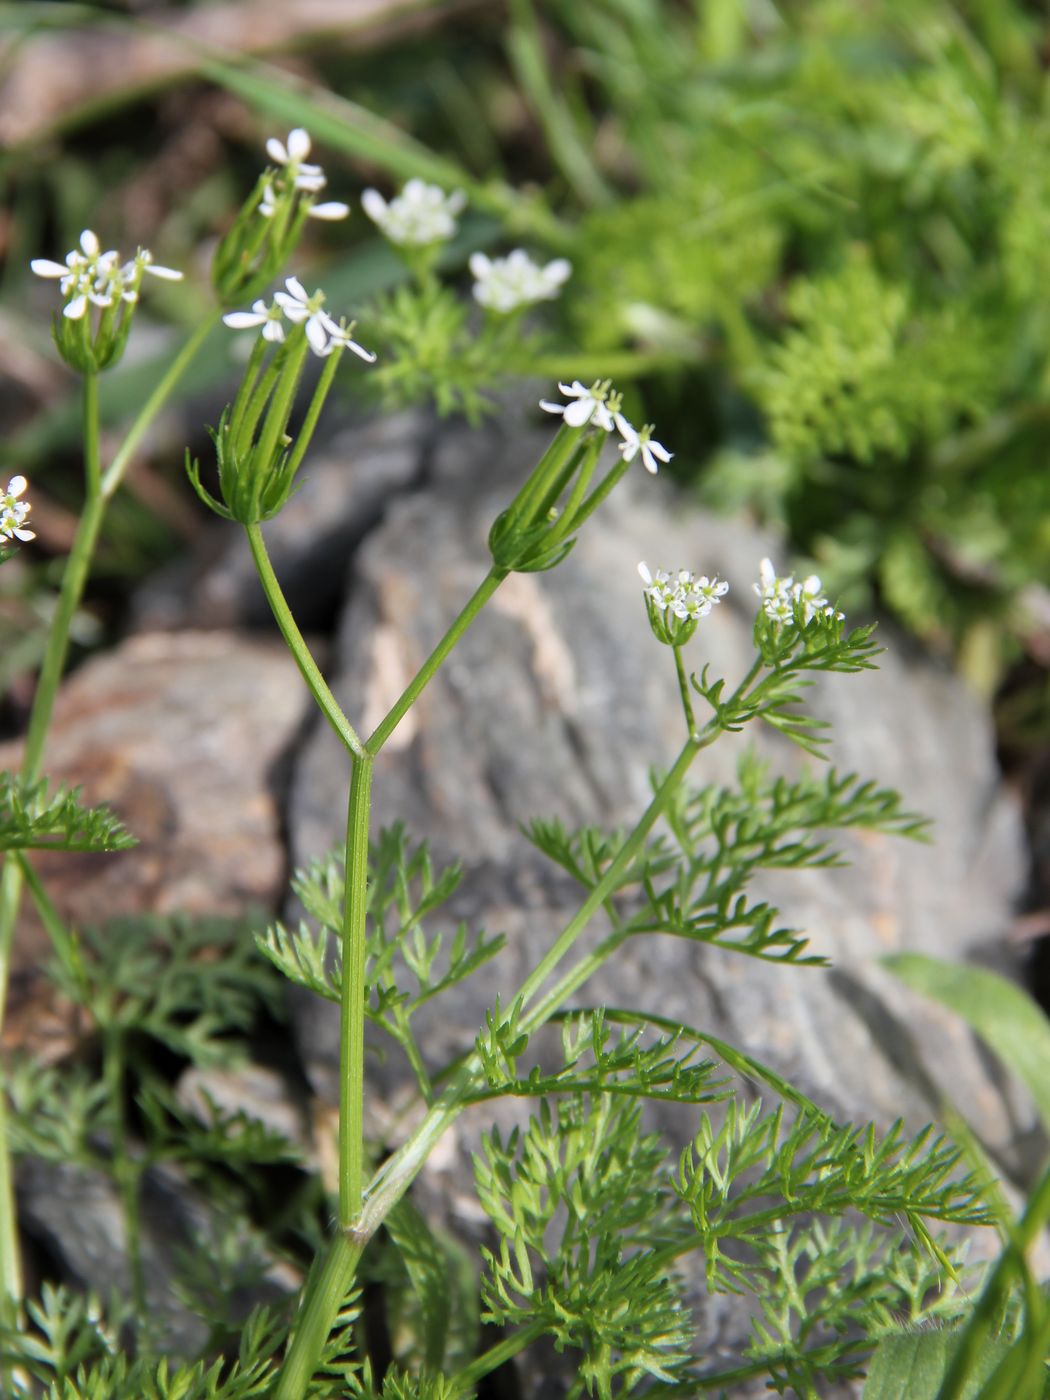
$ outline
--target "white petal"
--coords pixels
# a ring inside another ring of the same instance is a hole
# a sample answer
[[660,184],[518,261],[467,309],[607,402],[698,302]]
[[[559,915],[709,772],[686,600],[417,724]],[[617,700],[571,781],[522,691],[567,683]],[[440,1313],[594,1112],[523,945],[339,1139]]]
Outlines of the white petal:
[[572,271],[572,263],[565,259],[555,259],[549,263],[542,269],[544,278],[553,285],[559,285],[568,279]]
[[38,276],[48,278],[56,278],[65,277],[69,270],[68,266],[46,259],[33,259],[30,263],[31,271]]
[[150,274],[163,280],[177,281],[182,280],[184,275],[182,271],[161,266],[154,264],[146,264],[145,271]]
[[23,494],[27,487],[28,483],[24,475],[16,475],[9,480],[7,488],[7,495],[13,497],[17,497]]
[[331,221],[341,220],[349,216],[350,208],[347,204],[334,201],[313,205],[307,211],[309,217]]
[[661,444],[651,439],[648,444],[648,448],[652,455],[664,463],[668,463],[672,459],[673,455]]
[[343,335],[342,327],[325,311],[322,309],[314,313],[314,317],[329,335],[339,337]]
[[278,320],[267,319],[263,326],[262,333],[263,338],[270,342],[275,343],[283,342],[285,335],[282,324]]
[[288,163],[289,156],[283,144],[276,138],[270,137],[266,143],[266,150],[271,159],[277,164],[284,165]]
[[579,399],[566,407],[564,413],[564,421],[571,426],[578,427],[585,425],[594,416],[597,405],[589,395],[585,398]]
[[646,563],[642,561],[637,565],[637,570],[644,583],[648,586],[652,586],[653,580],[652,575]]
[[615,426],[627,444],[637,445],[639,441],[639,436],[632,424],[619,412],[614,415]]
[[12,532],[15,537],[24,542],[31,541],[37,537],[33,531],[22,528],[14,528]]
[[618,449],[622,455],[625,462],[630,463],[638,452],[640,444],[637,439],[633,441],[624,440],[618,445]]
[[361,204],[367,216],[377,223],[382,223],[387,214],[388,208],[387,202],[377,190],[370,188],[363,191],[361,197]]
[[646,470],[652,474],[657,474],[659,469],[656,461],[650,449],[651,444],[646,444],[642,445],[641,453],[643,464]]
[[290,158],[297,162],[301,162],[309,155],[311,147],[311,138],[304,128],[295,128],[289,134],[287,144],[287,151]]
[[328,341],[328,335],[318,316],[314,315],[308,319],[306,326],[306,337],[313,351],[320,355],[325,352]]
[[285,293],[277,292],[274,296],[275,303],[280,306],[288,319],[298,324],[307,319],[310,314],[307,308],[299,301]]
[[466,194],[462,191],[454,191],[446,198],[446,206],[449,212],[453,214],[458,214],[466,206],[467,200]]
[[295,276],[287,277],[285,285],[288,291],[300,302],[304,304],[309,301],[309,295],[299,280]]
[[233,329],[247,329],[257,327],[267,320],[266,313],[236,311],[225,314],[222,318],[224,324]]
[[96,234],[91,229],[86,229],[81,232],[79,243],[82,250],[85,255],[90,258],[94,258],[98,257],[100,250],[100,244]]
[[601,402],[595,402],[592,422],[607,432],[611,432],[614,426],[613,419],[606,404]]
[[469,258],[469,268],[474,277],[480,281],[484,281],[490,274],[492,270],[492,262],[483,252],[474,252]]
[[571,386],[559,382],[558,386],[562,393],[568,397],[581,397],[590,395],[590,390],[583,385],[579,380],[574,380]]
[[566,405],[540,400],[539,407],[547,412],[562,415],[565,413]]
[[77,320],[82,318],[86,312],[88,303],[86,295],[82,294],[75,298],[64,307],[63,312],[64,317],[73,320]]
[[346,347],[368,363],[375,363],[377,359],[376,353],[367,350],[352,339],[345,340]]
[[268,308],[264,299],[258,298],[252,304],[251,311],[264,318],[268,315]]

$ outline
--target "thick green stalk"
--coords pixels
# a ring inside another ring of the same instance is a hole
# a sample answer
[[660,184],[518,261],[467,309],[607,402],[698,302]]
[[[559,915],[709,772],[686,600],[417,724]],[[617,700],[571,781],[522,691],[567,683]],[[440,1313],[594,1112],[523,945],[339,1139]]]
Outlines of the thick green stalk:
[[280,630],[316,703],[344,745],[355,759],[364,761],[368,756],[364,746],[327,685],[296,623],[274,572],[259,524],[247,524],[245,528],[260,581]]
[[340,1023],[339,1206],[339,1229],[348,1230],[361,1209],[364,1172],[364,1140],[363,1129],[367,879],[371,788],[373,763],[371,759],[354,759],[347,817]]
[[[359,1254],[409,1187],[445,1131],[461,1113],[475,1086],[479,1066],[478,1055],[471,1053],[415,1131],[373,1177],[351,1230],[338,1232],[319,1280],[339,1279],[339,1289],[330,1286],[326,1303],[318,1296],[323,1283],[308,1287],[303,1310],[311,1316],[311,1329],[299,1327],[293,1340],[274,1400],[301,1400],[341,1301],[351,1283]],[[689,739],[650,804],[594,890],[511,1001],[530,999],[573,945],[592,916],[616,888],[619,879],[670,802],[704,740]],[[558,1009],[549,995],[544,999],[542,1020],[538,1007],[528,1019],[529,1029],[536,1029]],[[348,1269],[339,1269],[333,1255],[346,1262],[348,1238],[359,1248]],[[298,1389],[288,1379],[293,1363]]]
[[405,714],[409,710],[458,641],[506,576],[506,572],[493,566],[474,594],[386,716],[369,737],[366,748],[373,755],[378,753]]
[[105,473],[102,482],[102,494],[107,501],[111,498],[121,483],[134,453],[144,436],[219,319],[220,312],[216,311],[192,333],[154,388],[137,416]]
[[351,1289],[359,1261],[367,1241],[340,1229],[331,1242],[320,1269],[307,1280],[303,1302],[281,1371],[269,1400],[302,1400],[312,1380],[334,1322]]

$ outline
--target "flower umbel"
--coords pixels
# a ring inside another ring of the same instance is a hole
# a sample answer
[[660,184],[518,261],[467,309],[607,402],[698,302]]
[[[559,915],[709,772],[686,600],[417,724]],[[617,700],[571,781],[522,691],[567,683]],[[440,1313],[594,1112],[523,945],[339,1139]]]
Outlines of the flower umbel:
[[820,578],[814,574],[797,583],[792,576],[778,576],[770,558],[762,558],[759,570],[759,582],[752,586],[762,602],[762,610],[767,618],[780,625],[791,625],[799,616],[802,626],[808,625],[815,617],[833,618],[839,621],[844,620],[844,614],[837,612],[822,593]]
[[657,639],[671,646],[680,646],[689,640],[701,619],[706,616],[728,591],[728,584],[714,577],[696,576],[689,570],[680,570],[673,574],[659,569],[654,576],[644,561],[638,564],[638,572],[645,586],[644,594],[651,627]]
[[0,538],[28,542],[36,537],[33,531],[24,526],[31,508],[30,502],[21,499],[28,485],[26,478],[17,474],[8,481],[5,493],[0,496]]
[[[67,254],[64,264],[47,259],[33,259],[29,265],[34,274],[46,279],[57,279],[64,301],[61,322],[56,321],[52,331],[60,353],[72,367],[86,374],[104,369],[118,360],[123,352],[131,322],[131,308],[137,303],[143,274],[148,273],[163,280],[180,281],[183,275],[180,271],[155,264],[151,251],[140,248],[131,260],[122,264],[117,250],[102,251],[98,237],[91,229],[85,229],[80,236],[78,247]],[[93,306],[100,314],[94,320],[89,312]]]
[[362,206],[366,214],[390,241],[399,245],[423,246],[452,239],[457,230],[456,218],[466,204],[466,196],[461,190],[446,194],[440,187],[428,184],[418,177],[408,181],[399,195],[388,202],[376,189],[368,188],[362,194]]
[[501,314],[508,314],[538,301],[555,299],[571,273],[571,265],[566,259],[556,259],[542,267],[534,262],[524,250],[518,249],[503,258],[491,259],[479,251],[471,256],[469,266],[475,280],[473,295],[480,305]]

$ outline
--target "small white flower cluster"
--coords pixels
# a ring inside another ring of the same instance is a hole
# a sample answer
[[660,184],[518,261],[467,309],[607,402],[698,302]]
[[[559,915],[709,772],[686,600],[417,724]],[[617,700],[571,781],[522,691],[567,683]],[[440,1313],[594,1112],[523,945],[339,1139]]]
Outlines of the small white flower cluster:
[[320,289],[310,295],[296,277],[288,277],[285,283],[286,290],[276,292],[270,306],[262,299],[255,300],[250,311],[236,311],[225,314],[222,319],[225,324],[235,330],[261,328],[262,338],[273,343],[281,343],[285,338],[284,318],[295,324],[305,323],[305,334],[311,350],[320,357],[328,356],[336,349],[349,349],[368,363],[375,363],[376,356],[351,338],[352,327],[336,321],[324,310],[325,294]]
[[794,623],[796,605],[801,604],[804,624],[808,624],[816,615],[843,621],[844,614],[835,610],[821,592],[821,580],[815,573],[798,583],[791,576],[779,577],[771,560],[767,557],[760,562],[760,581],[752,586],[761,600],[763,611],[770,620],[783,624]]
[[[258,212],[265,217],[271,218],[277,210],[279,198],[290,190],[304,193],[311,196],[322,191],[328,182],[321,165],[308,163],[305,158],[310,154],[312,142],[308,132],[302,128],[295,128],[290,132],[286,144],[271,136],[266,143],[267,153],[279,170],[264,186]],[[306,212],[309,217],[330,221],[342,220],[350,214],[350,207],[345,203],[334,201],[315,203],[311,200],[307,201]]]
[[565,259],[555,259],[543,266],[534,262],[524,250],[518,248],[505,257],[492,259],[480,252],[475,252],[468,262],[475,280],[473,294],[476,301],[485,308],[504,314],[543,300],[554,300],[571,274],[571,263]]
[[364,211],[390,241],[399,245],[423,246],[451,239],[457,231],[456,217],[466,205],[466,196],[461,190],[446,194],[440,187],[428,184],[418,177],[408,181],[399,195],[388,202],[377,190],[370,188],[364,191],[361,198]]
[[653,575],[644,561],[638,564],[638,573],[646,586],[644,592],[658,611],[669,612],[681,621],[695,622],[706,616],[728,591],[729,584],[724,581],[702,575],[698,577],[688,570],[680,570],[673,574],[660,570]]
[[35,275],[48,279],[59,279],[60,289],[66,300],[62,315],[71,320],[83,319],[90,304],[104,309],[121,300],[132,304],[138,300],[138,288],[143,272],[168,280],[181,280],[183,275],[180,271],[156,265],[149,250],[140,249],[131,261],[121,264],[119,253],[115,250],[102,251],[97,235],[89,228],[80,234],[79,247],[68,253],[64,264],[47,259],[33,259],[29,265]]
[[28,485],[26,478],[20,474],[9,479],[5,493],[0,496],[0,538],[9,540],[14,539],[25,542],[35,539],[35,533],[24,526],[31,507],[28,501],[20,500]]
[[608,381],[599,381],[588,388],[577,380],[570,385],[559,383],[559,390],[572,401],[568,405],[541,400],[539,406],[545,411],[562,416],[565,423],[573,427],[581,427],[592,422],[606,432],[616,429],[622,437],[618,449],[626,462],[630,463],[639,452],[646,470],[653,474],[657,474],[659,463],[668,463],[674,455],[652,437],[653,425],[648,424],[638,431],[619,411],[621,396],[612,390]]

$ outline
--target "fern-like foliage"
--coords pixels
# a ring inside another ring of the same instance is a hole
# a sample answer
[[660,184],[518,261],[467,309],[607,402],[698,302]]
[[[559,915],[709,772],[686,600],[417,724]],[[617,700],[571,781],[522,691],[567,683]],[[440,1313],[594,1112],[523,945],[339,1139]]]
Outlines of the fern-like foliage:
[[856,1210],[886,1228],[901,1218],[916,1238],[931,1243],[925,1219],[974,1225],[992,1224],[982,1179],[975,1173],[960,1172],[961,1152],[929,1128],[909,1140],[898,1122],[880,1139],[873,1127],[838,1126],[825,1116],[802,1112],[790,1123],[781,1108],[764,1114],[760,1102],[747,1107],[734,1100],[718,1125],[705,1113],[693,1143],[681,1153],[676,1189],[690,1208],[712,1289],[760,1291],[763,1253],[788,1218],[817,1213],[834,1215]]
[[[807,953],[806,937],[778,924],[777,910],[765,902],[751,902],[746,891],[753,875],[763,869],[796,869],[841,864],[841,856],[819,832],[853,826],[921,839],[926,823],[903,807],[898,794],[834,769],[793,781],[769,775],[768,766],[749,753],[739,761],[737,787],[708,786],[694,791],[683,790],[666,815],[671,837],[659,836],[623,871],[616,890],[624,899],[607,903],[618,939],[660,932],[712,944],[766,960],[819,964],[826,959]],[[559,821],[536,822],[526,832],[535,845],[589,891],[596,887],[617,853],[622,838],[588,827],[570,834]]]
[[566,1016],[561,1022],[561,1065],[554,1071],[537,1064],[523,1074],[518,1063],[530,1040],[520,1029],[521,1009],[518,1004],[505,1019],[497,1012],[488,1014],[485,1031],[477,1038],[476,1049],[488,1087],[472,1096],[472,1102],[499,1096],[539,1097],[554,1094],[607,1094],[693,1104],[717,1101],[727,1096],[724,1080],[715,1079],[716,1062],[697,1059],[700,1044],[682,1027],[654,1035],[651,1027],[640,1025],[621,1029],[617,1037],[601,1009]]
[[691,1321],[672,1266],[674,1253],[689,1236],[689,1223],[671,1189],[658,1136],[642,1133],[639,1105],[609,1096],[577,1096],[542,1105],[523,1133],[516,1129],[505,1140],[497,1130],[486,1136],[474,1163],[478,1196],[501,1238],[497,1251],[485,1250],[486,1273],[481,1286],[486,1319],[504,1325],[543,1326],[559,1348],[579,1352],[578,1371],[588,1390],[605,1400],[656,1381],[671,1383],[680,1377],[690,1354]]
[[174,1053],[201,1065],[224,1065],[230,1060],[230,1033],[247,1031],[264,1005],[275,1017],[280,1015],[279,985],[265,965],[254,956],[253,923],[226,919],[196,919],[177,915],[167,918],[142,915],[113,921],[103,927],[87,929],[79,941],[75,960],[55,962],[53,978],[72,1002],[85,1008],[98,1025],[125,1034],[135,1032],[153,1038]]
[[132,848],[137,842],[121,822],[108,808],[85,806],[80,799],[80,789],[50,789],[46,778],[28,785],[13,772],[3,771],[0,775],[0,851],[31,849],[52,849],[73,852],[114,852]]
[[[411,845],[401,822],[382,830],[370,847],[367,914],[366,1015],[406,1049],[412,1041],[409,1019],[427,1002],[471,975],[498,952],[505,942],[502,935],[488,936],[483,929],[471,934],[461,921],[451,933],[428,930],[427,921],[453,895],[463,875],[459,864],[435,871],[425,843]],[[340,996],[345,879],[343,854],[335,852],[296,874],[292,887],[309,915],[294,932],[277,923],[256,941],[263,954],[291,981],[338,1003]]]

